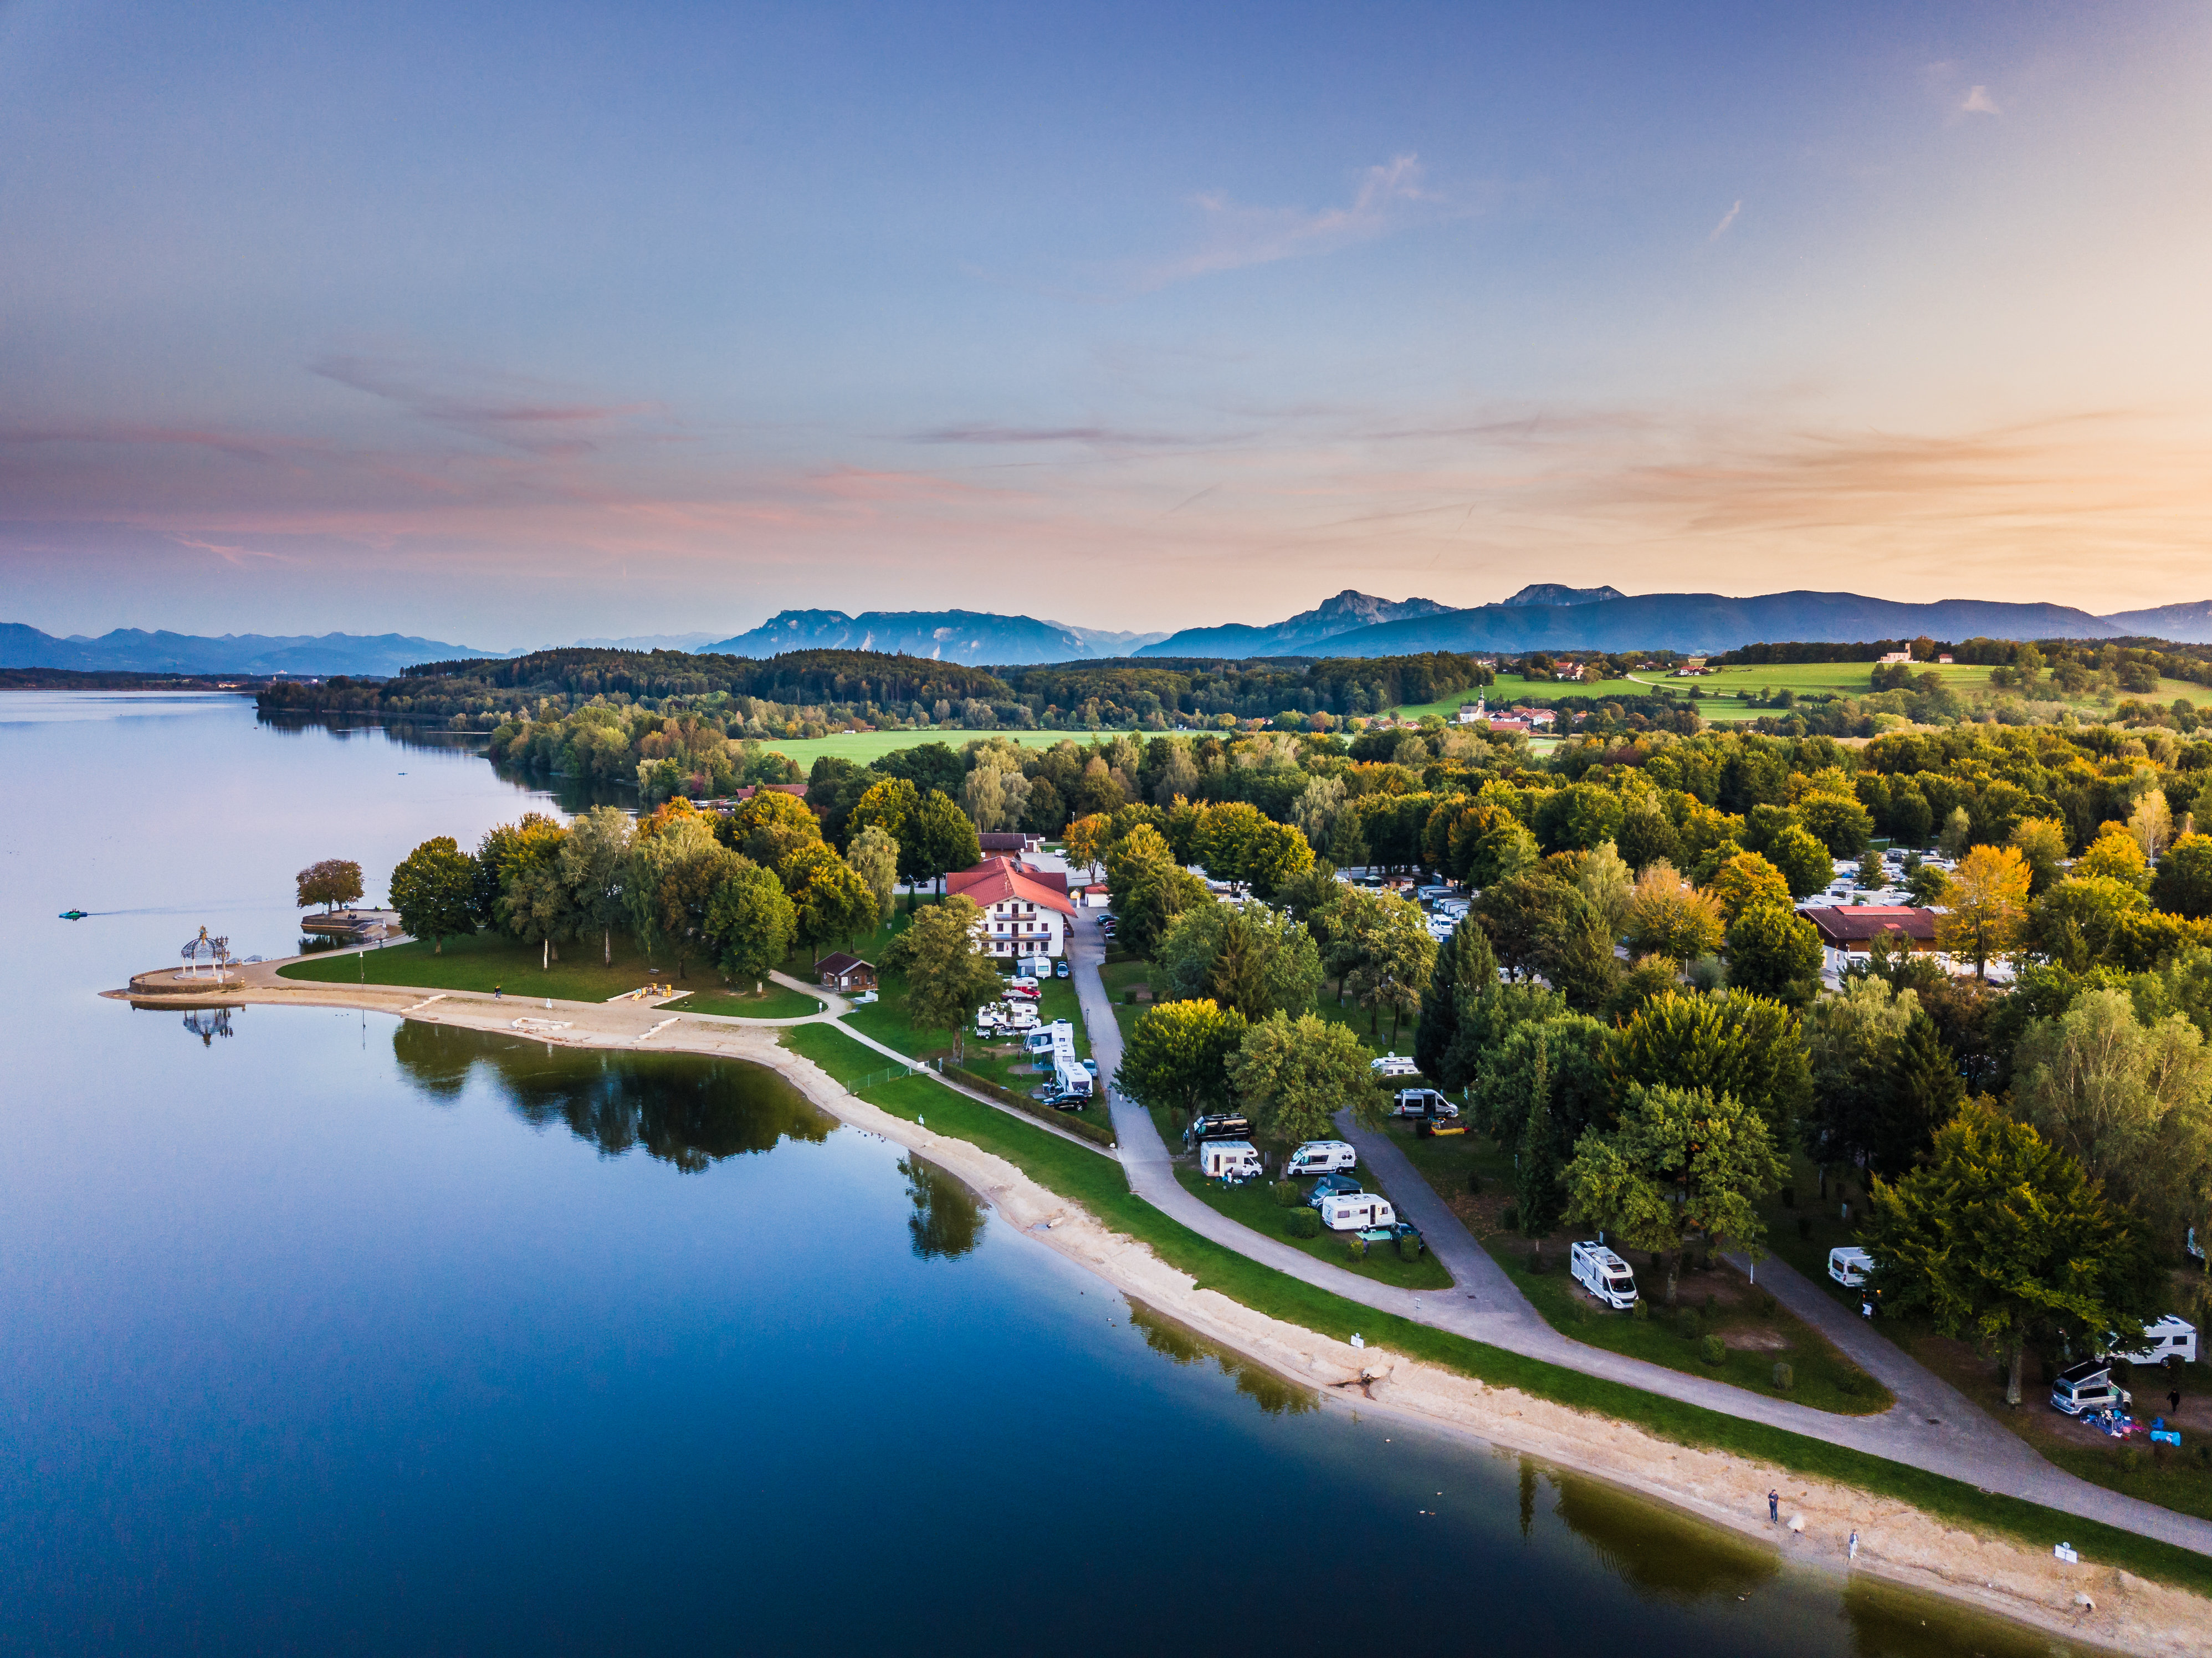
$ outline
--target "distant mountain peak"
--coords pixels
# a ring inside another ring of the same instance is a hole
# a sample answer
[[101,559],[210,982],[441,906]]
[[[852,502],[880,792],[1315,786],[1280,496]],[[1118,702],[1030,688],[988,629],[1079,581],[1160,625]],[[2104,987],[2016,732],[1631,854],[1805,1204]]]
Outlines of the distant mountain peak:
[[1255,627],[1240,624],[1184,630],[1138,650],[1138,655],[1182,657],[1283,655],[1306,654],[1328,639],[1364,628],[1449,613],[1454,607],[1419,597],[1395,602],[1349,587],[1311,609],[1277,623]]
[[1555,583],[1535,583],[1526,586],[1513,595],[1499,603],[1499,607],[1567,606],[1625,599],[1627,596],[1609,585],[1589,588],[1576,588]]

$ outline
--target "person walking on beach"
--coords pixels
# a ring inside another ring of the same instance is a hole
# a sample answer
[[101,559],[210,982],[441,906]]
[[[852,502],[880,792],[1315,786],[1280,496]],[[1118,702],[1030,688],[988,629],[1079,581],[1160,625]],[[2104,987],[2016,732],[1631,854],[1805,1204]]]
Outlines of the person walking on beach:
[[1859,1545],[1859,1533],[1855,1530],[1850,1533],[1847,1550],[1847,1558],[1855,1561]]
[[1767,1498],[1769,1504],[1771,1523],[1778,1523],[1778,1491],[1771,1489]]
[[495,983],[494,993],[495,999],[503,999],[501,986]]

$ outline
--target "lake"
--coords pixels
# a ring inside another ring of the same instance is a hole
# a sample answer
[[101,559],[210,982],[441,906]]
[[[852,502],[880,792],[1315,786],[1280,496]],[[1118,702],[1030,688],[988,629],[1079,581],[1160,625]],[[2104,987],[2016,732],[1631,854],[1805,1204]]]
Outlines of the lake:
[[450,739],[258,723],[250,701],[223,696],[0,692],[0,884],[9,1066],[0,1206],[0,1646],[21,1653],[1239,1652],[1352,1643],[1388,1655],[2028,1655],[2064,1648],[1936,1603],[1809,1570],[1601,1485],[1381,1423],[1240,1365],[1012,1231],[930,1166],[821,1115],[770,1072],[699,1059],[585,1054],[325,1008],[138,1011],[93,993],[175,957],[203,924],[247,955],[296,948],[292,872],[324,856],[358,859],[372,890],[419,840],[447,833],[471,847],[489,825],[552,805]]

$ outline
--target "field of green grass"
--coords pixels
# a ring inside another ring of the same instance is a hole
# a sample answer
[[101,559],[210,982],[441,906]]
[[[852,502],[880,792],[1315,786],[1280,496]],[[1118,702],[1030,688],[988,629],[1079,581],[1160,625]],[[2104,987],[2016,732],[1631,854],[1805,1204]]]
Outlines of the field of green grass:
[[[1095,734],[1088,732],[930,730],[884,731],[834,735],[820,738],[771,739],[762,746],[788,756],[805,771],[810,770],[816,758],[825,753],[866,765],[893,751],[940,742],[957,750],[971,739],[1000,737],[1024,747],[1048,748],[1066,738],[1086,745]],[[1103,735],[1110,738],[1119,733],[1107,732]]]
[[444,940],[441,954],[422,940],[367,951],[320,954],[278,969],[281,977],[309,982],[404,985],[438,990],[490,993],[496,987],[512,995],[602,1002],[653,981],[696,985],[708,990],[720,987],[720,974],[709,964],[696,959],[689,963],[689,978],[678,980],[672,960],[648,964],[628,934],[613,935],[613,964],[605,967],[597,940],[567,945],[565,957],[542,970],[540,946],[520,944],[502,934],[484,932]]
[[[1119,1163],[953,1093],[925,1078],[908,1077],[866,1090],[863,1098],[910,1121],[926,1114],[930,1129],[961,1137],[1011,1161],[1053,1192],[1078,1202],[1105,1224],[1149,1246],[1163,1260],[1242,1305],[1340,1341],[1359,1333],[1369,1345],[1627,1424],[1673,1442],[1730,1452],[1905,1503],[1961,1526],[2003,1534],[2041,1551],[2056,1537],[2069,1538],[2087,1558],[2203,1594],[2212,1593],[2212,1560],[2189,1550],[2009,1497],[1996,1496],[1923,1470],[1669,1400],[1512,1353],[1364,1306],[1280,1273],[1198,1236],[1129,1193]],[[882,1059],[832,1025],[793,1027],[781,1040],[843,1080],[881,1070]]]
[[823,1007],[820,999],[770,981],[761,994],[733,989],[696,992],[663,1005],[668,1013],[694,1013],[753,1019],[781,1019],[810,1017]]

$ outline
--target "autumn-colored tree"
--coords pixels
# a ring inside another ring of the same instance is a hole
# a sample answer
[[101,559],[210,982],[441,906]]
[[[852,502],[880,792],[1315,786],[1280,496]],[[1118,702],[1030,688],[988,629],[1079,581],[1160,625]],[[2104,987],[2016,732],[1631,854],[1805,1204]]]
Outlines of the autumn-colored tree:
[[1744,910],[1763,902],[1788,906],[1792,902],[1789,884],[1780,872],[1764,857],[1753,853],[1739,853],[1720,863],[1706,888],[1719,903],[1724,922],[1731,926]]
[[1956,865],[1948,894],[1948,911],[1937,918],[1937,941],[1942,950],[1973,961],[1978,979],[1986,978],[1986,963],[2011,950],[2019,944],[2033,873],[2018,848],[1983,846],[1972,848]]
[[296,907],[305,908],[320,902],[327,912],[337,905],[359,900],[363,895],[361,865],[356,861],[332,859],[320,860],[296,874]]
[[2069,847],[2064,825],[2056,818],[2037,817],[2021,820],[2013,829],[2008,843],[2021,853],[2031,872],[2031,894],[2039,896],[2059,878]]
[[1699,891],[1680,876],[1671,863],[1661,858],[1648,864],[1638,878],[1630,901],[1626,938],[1632,952],[1655,954],[1682,963],[1717,952],[1723,944],[1725,926],[1720,902],[1711,891]]

